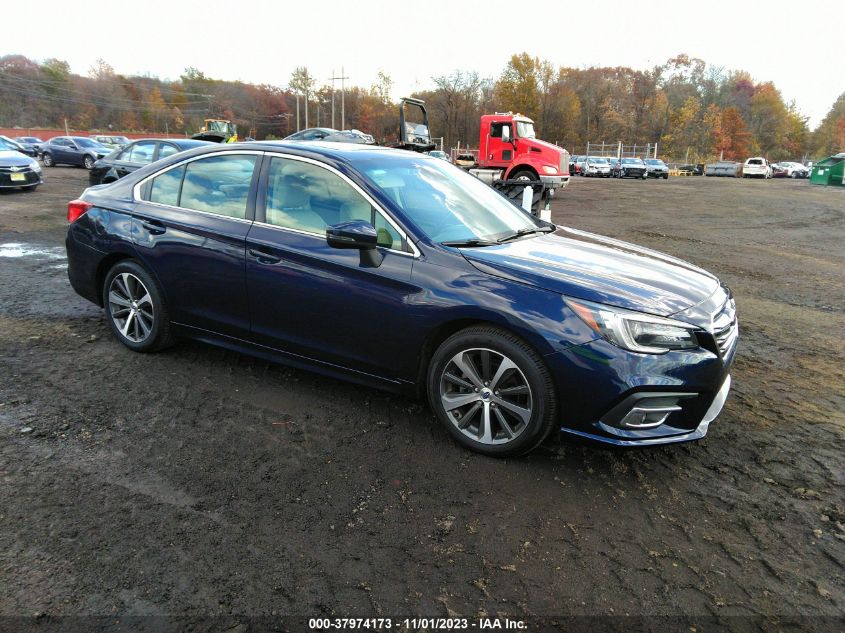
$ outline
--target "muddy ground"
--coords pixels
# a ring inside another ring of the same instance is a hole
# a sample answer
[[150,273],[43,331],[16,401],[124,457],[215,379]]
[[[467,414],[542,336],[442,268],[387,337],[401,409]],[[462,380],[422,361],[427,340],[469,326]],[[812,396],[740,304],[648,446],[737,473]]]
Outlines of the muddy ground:
[[526,459],[494,460],[459,449],[422,404],[188,341],[156,356],[131,353],[110,336],[101,310],[75,295],[67,282],[63,249],[66,203],[82,191],[88,178],[82,169],[53,168],[37,193],[0,193],[0,615],[155,615],[224,616],[230,624],[251,616],[501,615],[542,616],[693,615],[701,632],[716,622],[736,626],[746,616],[764,616],[770,623],[805,615],[799,628],[829,630],[845,616],[843,471],[845,330],[845,190],[811,186],[805,181],[751,181],[697,177],[657,181],[577,180],[553,202],[553,221],[630,240],[689,260],[718,274],[736,294],[742,332],[731,398],[705,440],[688,445],[621,452],[554,439]]

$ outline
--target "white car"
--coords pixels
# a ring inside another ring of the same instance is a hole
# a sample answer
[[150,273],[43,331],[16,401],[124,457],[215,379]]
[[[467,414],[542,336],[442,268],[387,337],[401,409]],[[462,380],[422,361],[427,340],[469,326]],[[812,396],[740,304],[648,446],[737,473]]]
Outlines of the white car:
[[747,159],[743,167],[743,178],[760,177],[767,179],[772,178],[773,174],[772,168],[767,159],[760,157],[753,157]]
[[607,159],[599,157],[587,157],[581,170],[582,175],[593,177],[602,177],[609,178],[611,175],[611,167],[607,160]]

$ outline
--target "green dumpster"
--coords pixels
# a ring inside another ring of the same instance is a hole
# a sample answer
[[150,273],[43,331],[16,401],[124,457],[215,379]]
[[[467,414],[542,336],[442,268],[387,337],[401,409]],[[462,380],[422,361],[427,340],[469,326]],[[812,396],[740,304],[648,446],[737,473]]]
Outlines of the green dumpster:
[[841,153],[822,160],[813,165],[809,181],[813,184],[832,185],[845,186],[845,153]]

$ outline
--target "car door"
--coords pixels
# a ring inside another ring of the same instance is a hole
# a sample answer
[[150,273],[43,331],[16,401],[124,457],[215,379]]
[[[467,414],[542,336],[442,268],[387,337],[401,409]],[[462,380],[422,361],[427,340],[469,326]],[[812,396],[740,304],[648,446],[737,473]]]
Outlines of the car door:
[[55,163],[67,163],[72,161],[72,158],[69,149],[72,144],[70,139],[64,137],[51,140],[49,149],[52,154]]
[[84,149],[77,144],[75,140],[71,139],[67,139],[67,143],[65,147],[66,155],[65,162],[75,165],[83,165],[84,159]]
[[[396,354],[408,347],[404,338],[410,298],[420,290],[410,283],[415,250],[401,230],[357,185],[334,169],[307,159],[268,155],[262,175],[256,209],[256,220],[247,237],[246,269],[253,339],[262,344],[320,361],[388,378],[397,374]],[[374,225],[380,235],[378,252],[383,258],[376,266],[357,250],[332,248],[326,243],[326,226],[361,218]]]
[[245,151],[205,155],[181,162],[143,181],[136,188],[141,199],[135,207],[132,231],[139,257],[155,274],[163,286],[172,321],[186,326],[239,338],[249,337],[249,309],[246,292],[244,251],[246,236],[252,223],[256,180],[261,152]]

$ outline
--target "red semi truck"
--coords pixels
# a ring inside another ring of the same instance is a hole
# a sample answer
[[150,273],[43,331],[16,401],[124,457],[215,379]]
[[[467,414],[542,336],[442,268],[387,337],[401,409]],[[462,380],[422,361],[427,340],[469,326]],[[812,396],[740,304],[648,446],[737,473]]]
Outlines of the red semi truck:
[[564,149],[536,138],[533,121],[525,116],[509,112],[481,116],[481,123],[477,167],[469,170],[472,174],[483,180],[491,183],[496,180],[542,181],[547,189],[557,189],[565,187],[569,180],[569,153]]

